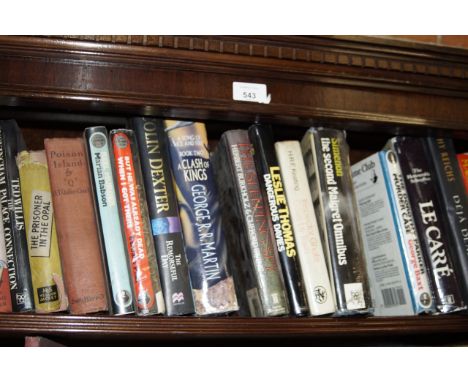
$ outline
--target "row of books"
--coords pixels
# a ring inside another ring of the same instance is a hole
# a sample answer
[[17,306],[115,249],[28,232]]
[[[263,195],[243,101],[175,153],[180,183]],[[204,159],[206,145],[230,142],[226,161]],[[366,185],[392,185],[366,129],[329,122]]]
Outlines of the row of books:
[[196,122],[133,118],[128,129],[108,130],[104,127],[87,127],[82,138],[46,138],[43,151],[27,151],[16,121],[0,121],[0,201],[4,234],[0,236],[0,312],[54,312],[67,310],[76,315],[109,310],[110,314],[167,315],[189,315],[234,314],[251,316],[376,314],[381,316],[452,312],[465,309],[468,298],[468,244],[467,195],[451,139],[397,137],[390,140],[382,151],[351,166],[345,132],[326,128],[310,128],[301,141],[275,142],[271,127],[254,123],[248,130],[232,130],[224,132],[214,152],[210,154],[205,126]]

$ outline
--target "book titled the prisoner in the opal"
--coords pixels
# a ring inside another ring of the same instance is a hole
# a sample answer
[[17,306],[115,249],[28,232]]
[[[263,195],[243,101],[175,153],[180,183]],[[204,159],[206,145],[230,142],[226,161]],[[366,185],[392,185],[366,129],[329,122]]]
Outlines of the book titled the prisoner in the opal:
[[372,311],[371,299],[364,256],[357,217],[357,207],[351,175],[349,159],[349,149],[343,131],[322,127],[309,129],[302,140],[302,149],[315,209],[328,261],[330,276],[334,281],[337,309],[336,315],[366,314]]
[[187,315],[195,313],[191,284],[177,201],[171,174],[170,161],[164,124],[162,120],[147,118],[133,118],[132,122],[139,148],[140,159],[147,200],[149,215],[151,220],[152,230],[161,277],[161,281],[166,307],[167,315]]
[[206,130],[203,123],[167,120],[165,121],[177,198],[178,200],[191,281],[194,295],[196,314],[203,315],[226,313],[239,310],[233,279],[227,257],[227,251],[219,208],[219,200],[208,148],[208,142]]
[[361,229],[369,279],[373,293],[374,316],[397,316],[412,315],[416,312],[410,291],[410,286],[407,279],[403,259],[404,254],[396,222],[396,212],[392,208],[390,194],[391,190],[384,174],[382,163],[385,154],[378,152],[352,166],[352,173],[360,217],[359,221]]
[[86,128],[84,134],[86,145],[91,183],[94,199],[96,218],[106,274],[111,314],[122,315],[134,312],[133,295],[126,247],[123,237],[122,225],[116,193],[114,176],[109,148],[109,141],[106,128],[102,126]]
[[[236,214],[241,216],[242,225],[236,229],[246,231],[244,236],[247,240],[247,253],[250,258],[248,266],[252,267],[256,283],[257,292],[250,289],[246,291],[250,300],[258,294],[261,307],[261,316],[275,316],[289,314],[289,305],[280,265],[268,209],[262,193],[253,155],[253,148],[246,130],[229,130],[222,135],[219,148],[220,154],[217,158],[217,168],[221,171],[220,166],[226,166],[231,172],[231,180],[234,184],[234,199],[228,204],[224,201],[223,209],[229,208],[236,211]],[[239,245],[239,239],[237,243],[230,243],[230,246]],[[250,301],[250,305],[255,309],[255,304]],[[257,312],[251,311],[251,315],[257,315]],[[248,272],[248,268],[243,271]]]
[[68,300],[65,289],[57,236],[46,157],[44,150],[30,151],[25,150],[19,153],[17,157],[21,186],[21,191],[24,208],[28,249],[34,292],[35,309],[37,313],[47,313],[66,310],[68,306]]
[[430,164],[429,158],[432,154],[428,151],[423,139],[410,137],[394,137],[390,141],[400,164],[419,236],[423,253],[428,267],[431,283],[435,297],[436,309],[441,313],[447,313],[466,309],[458,282],[458,277],[452,257],[453,251],[449,230],[454,228],[450,226],[438,200],[436,190],[434,171]]
[[298,255],[301,261],[301,268],[307,294],[307,299],[311,315],[321,315],[334,313],[336,308],[334,295],[327,267],[310,191],[299,141],[282,141],[275,144],[276,153],[283,177],[285,194],[288,203],[297,246]]
[[389,190],[390,201],[398,230],[398,237],[400,240],[406,272],[411,286],[410,290],[412,295],[415,313],[434,313],[436,309],[432,291],[427,267],[421,247],[415,224],[413,215],[408,195],[401,170],[395,153],[390,145],[386,145],[381,153],[383,171]]
[[309,312],[300,258],[297,247],[293,226],[291,222],[288,204],[284,190],[283,181],[275,152],[272,129],[270,125],[261,125],[256,123],[248,128],[249,138],[253,146],[253,153],[260,185],[265,202],[268,206],[271,221],[273,226],[274,236],[282,270],[289,301],[291,313],[298,316],[304,315]]
[[426,138],[425,142],[429,150],[437,181],[435,182],[438,198],[442,208],[442,213],[445,213],[446,217],[451,229],[449,231],[453,245],[453,259],[457,269],[464,302],[468,302],[468,198],[463,184],[462,175],[459,168],[456,156],[455,148],[452,139],[446,138]]
[[26,148],[20,129],[14,120],[0,121],[0,204],[4,230],[8,271],[8,278],[11,296],[12,307],[14,312],[28,312],[34,310],[34,302],[33,289],[27,245],[26,231],[21,194],[21,188],[18,168],[16,162],[16,157],[18,153]]
[[143,316],[165,313],[165,307],[154,245],[149,218],[136,141],[132,130],[124,129],[110,131],[110,137],[112,144],[112,150],[118,190],[128,255],[131,266],[132,281],[136,297],[137,314]]

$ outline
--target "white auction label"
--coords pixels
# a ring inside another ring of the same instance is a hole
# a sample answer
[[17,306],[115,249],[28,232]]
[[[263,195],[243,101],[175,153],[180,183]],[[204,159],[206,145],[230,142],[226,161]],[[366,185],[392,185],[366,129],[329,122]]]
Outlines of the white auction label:
[[271,95],[267,93],[267,88],[265,84],[250,83],[240,82],[233,82],[233,100],[239,101],[263,103],[269,104],[271,100]]

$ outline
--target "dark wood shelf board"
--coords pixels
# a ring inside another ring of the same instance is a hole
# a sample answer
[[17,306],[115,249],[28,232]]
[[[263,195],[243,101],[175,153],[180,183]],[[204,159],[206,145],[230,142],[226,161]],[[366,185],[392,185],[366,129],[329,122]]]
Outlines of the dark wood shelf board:
[[260,337],[331,337],[335,336],[346,337],[377,335],[383,337],[413,335],[454,333],[468,334],[468,316],[457,315],[447,316],[379,318],[375,317],[311,318],[243,318],[236,317],[204,318],[184,317],[180,318],[158,317],[126,317],[92,316],[4,314],[0,318],[0,334],[57,336],[76,335],[107,337],[116,335],[138,339],[179,338],[196,336],[209,338]]

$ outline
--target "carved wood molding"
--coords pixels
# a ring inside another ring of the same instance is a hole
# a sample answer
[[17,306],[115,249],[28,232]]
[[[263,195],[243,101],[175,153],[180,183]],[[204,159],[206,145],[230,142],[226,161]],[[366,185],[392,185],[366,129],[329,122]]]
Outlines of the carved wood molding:
[[[262,37],[198,36],[154,36],[142,35],[138,36],[110,35],[91,35],[85,36],[70,35],[66,36],[49,36],[71,40],[137,46],[184,50],[276,59],[290,61],[309,62],[409,73],[461,79],[468,79],[467,55],[465,51],[449,48],[442,52],[433,47],[420,44],[407,43],[375,38],[342,38],[324,37],[288,37],[276,36],[272,38]],[[369,49],[370,44],[374,49]]]

